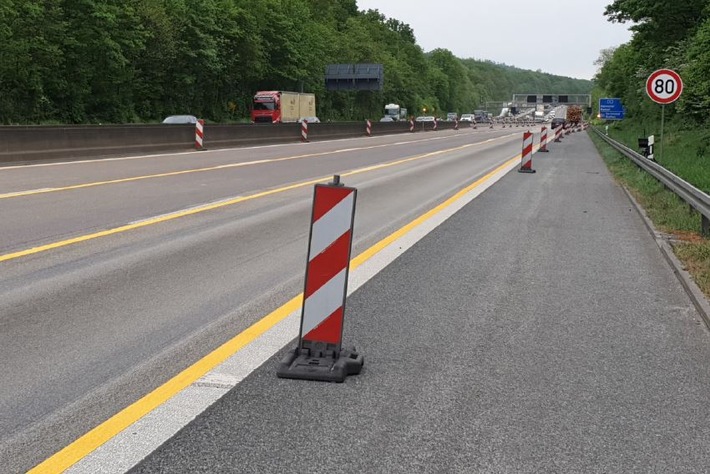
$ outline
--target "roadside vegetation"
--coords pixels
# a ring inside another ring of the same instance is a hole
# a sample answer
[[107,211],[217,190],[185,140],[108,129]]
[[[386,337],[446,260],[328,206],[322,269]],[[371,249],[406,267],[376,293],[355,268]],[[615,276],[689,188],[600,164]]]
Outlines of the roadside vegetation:
[[591,131],[590,136],[595,143],[608,167],[619,183],[626,188],[645,211],[657,230],[667,235],[676,255],[686,268],[705,295],[710,297],[710,241],[699,233],[701,216],[673,193],[623,155],[608,145]]
[[[603,50],[598,62],[600,68],[595,80],[594,97],[620,97],[626,109],[626,118],[620,122],[596,123],[602,130],[607,125],[610,137],[638,150],[638,138],[654,135],[656,140],[654,155],[658,163],[705,192],[710,194],[710,0],[689,0],[682,2],[670,2],[663,0],[614,0],[605,11],[610,21],[631,22],[632,41],[615,49]],[[669,234],[675,252],[703,292],[710,297],[710,240],[700,234],[700,216],[669,191],[591,133],[613,175],[632,193],[659,231]],[[676,103],[666,106],[663,145],[660,142],[661,106],[651,101],[645,93],[645,80],[653,71],[662,68],[673,69],[680,73],[685,85],[683,93]]]
[[[378,119],[383,113],[385,104],[395,102],[416,116],[425,106],[429,113],[444,117],[447,112],[471,113],[487,101],[509,101],[513,93],[536,91],[548,93],[590,93],[593,82],[529,71],[487,61],[456,58],[449,50],[422,51],[409,25],[374,11],[359,11],[356,0],[2,0],[0,10],[0,124],[125,123],[157,121],[174,114],[189,114],[220,122],[247,120],[252,96],[258,90],[285,90],[317,93],[317,112],[321,120]],[[327,92],[323,81],[326,64],[380,63],[384,65],[384,90],[380,92]]]

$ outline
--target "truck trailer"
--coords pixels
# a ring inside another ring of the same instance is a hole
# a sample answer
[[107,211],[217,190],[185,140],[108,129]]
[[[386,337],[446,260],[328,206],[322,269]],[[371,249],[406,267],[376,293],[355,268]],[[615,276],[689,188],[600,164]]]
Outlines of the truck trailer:
[[283,91],[259,91],[254,95],[251,117],[252,122],[257,123],[282,123],[297,122],[301,117],[316,117],[316,105],[315,94],[311,93],[303,93]]

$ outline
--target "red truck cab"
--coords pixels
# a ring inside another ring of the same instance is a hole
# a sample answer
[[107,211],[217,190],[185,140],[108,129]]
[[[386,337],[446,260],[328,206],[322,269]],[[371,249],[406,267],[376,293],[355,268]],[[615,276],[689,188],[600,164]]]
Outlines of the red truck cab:
[[280,107],[281,93],[278,91],[259,91],[254,95],[253,104],[251,112],[251,121],[255,123],[277,123],[281,122],[281,105]]

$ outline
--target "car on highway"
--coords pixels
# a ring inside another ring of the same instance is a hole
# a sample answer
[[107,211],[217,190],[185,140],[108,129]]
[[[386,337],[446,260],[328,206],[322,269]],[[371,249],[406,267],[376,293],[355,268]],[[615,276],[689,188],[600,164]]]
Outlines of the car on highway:
[[378,121],[383,122],[394,122],[395,120],[390,116],[384,116]]
[[416,117],[415,121],[418,122],[433,122],[437,119],[433,116],[418,116],[420,117]]
[[198,119],[192,115],[171,115],[164,119],[162,123],[165,124],[196,124]]
[[474,115],[472,114],[462,114],[459,120],[461,122],[474,122]]
[[563,118],[559,117],[554,117],[556,118],[552,118],[551,124],[551,128],[554,129],[558,127],[559,126],[564,126],[566,122],[567,121]]
[[320,121],[318,117],[314,116],[310,116],[306,117],[302,117],[298,119],[298,123],[303,123],[301,122],[306,121],[308,123],[320,123]]

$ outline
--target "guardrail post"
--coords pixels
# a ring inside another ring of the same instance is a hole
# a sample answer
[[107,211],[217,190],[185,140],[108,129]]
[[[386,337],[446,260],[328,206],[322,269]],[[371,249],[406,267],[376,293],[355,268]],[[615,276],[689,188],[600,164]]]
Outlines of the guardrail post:
[[707,237],[710,236],[710,220],[705,216],[701,214],[701,233],[703,237]]

